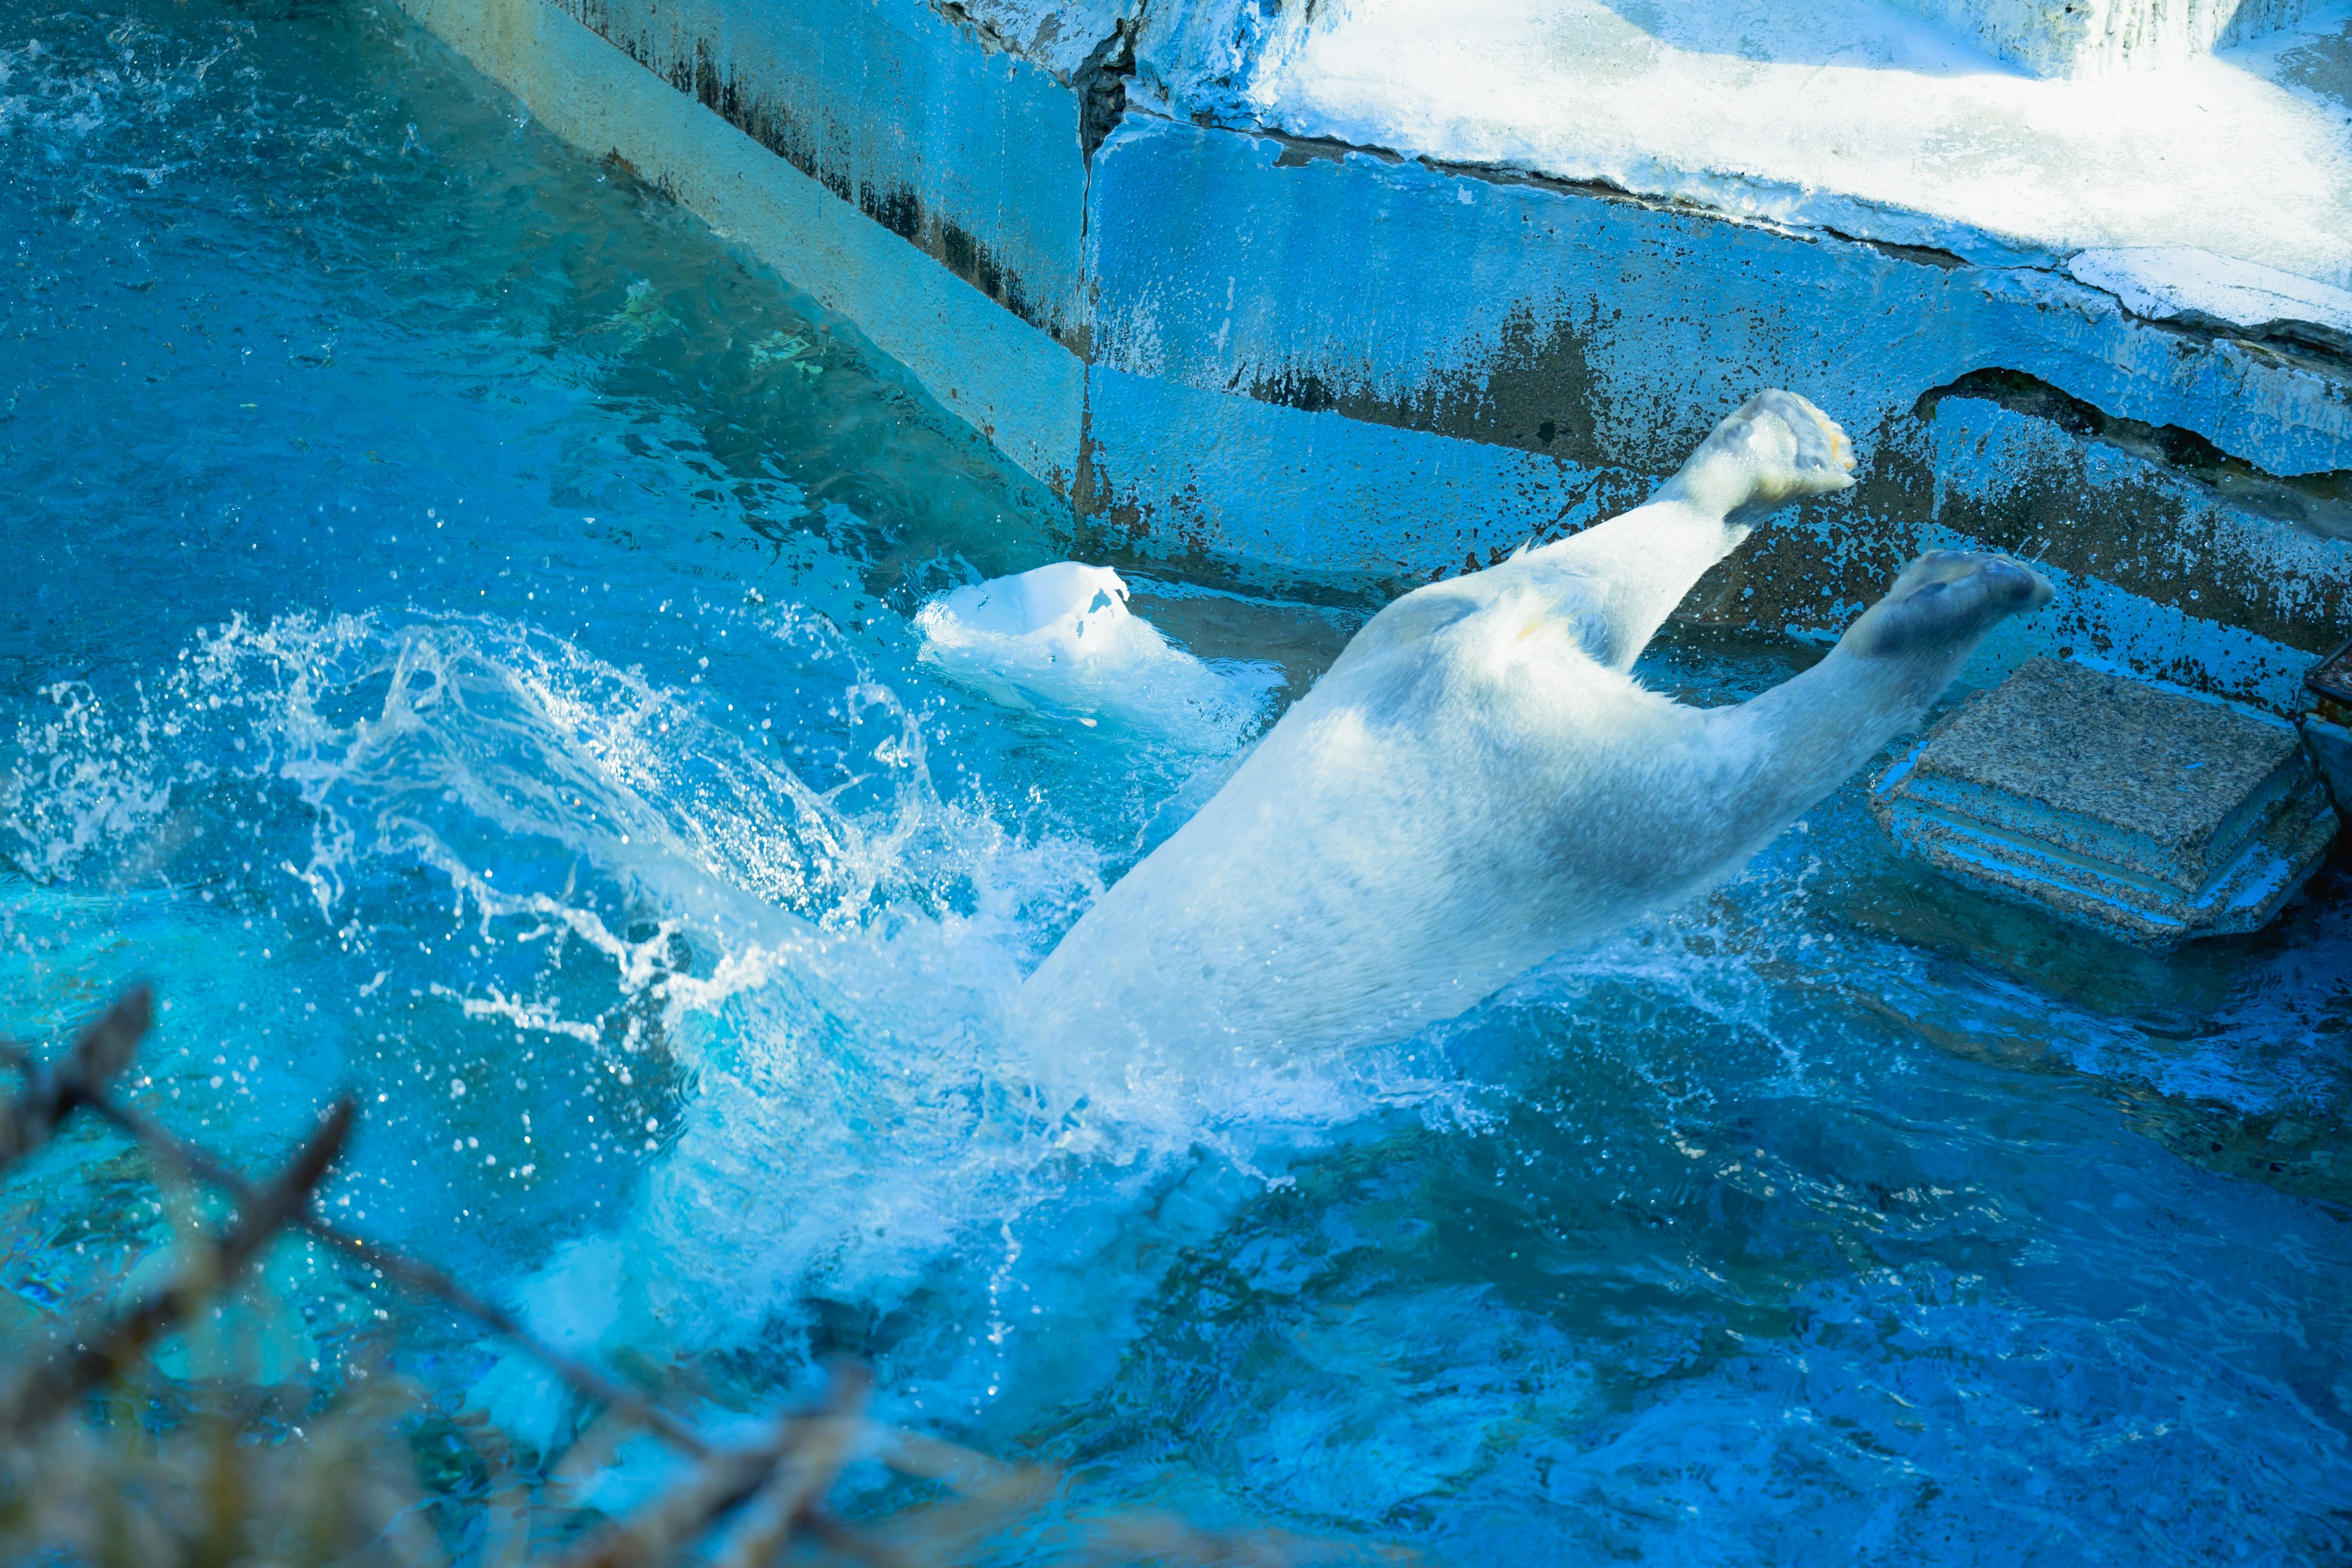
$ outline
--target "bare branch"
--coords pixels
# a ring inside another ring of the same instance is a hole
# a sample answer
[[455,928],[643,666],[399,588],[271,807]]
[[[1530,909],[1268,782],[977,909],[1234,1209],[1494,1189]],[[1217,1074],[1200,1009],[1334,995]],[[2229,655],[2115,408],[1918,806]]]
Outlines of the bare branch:
[[[692,1458],[708,1458],[715,1452],[707,1441],[667,1412],[581,1361],[546,1344],[504,1310],[467,1289],[437,1268],[408,1258],[389,1247],[344,1233],[306,1207],[288,1221],[322,1243],[394,1281],[437,1300],[477,1321],[530,1352],[577,1392],[629,1417]],[[88,1101],[95,1113],[195,1177],[222,1189],[243,1205],[254,1192],[244,1177],[200,1147],[182,1142],[144,1117],[100,1094]]]
[[207,1300],[249,1261],[265,1242],[303,1206],[344,1145],[356,1112],[352,1100],[339,1100],[278,1180],[240,1202],[238,1218],[217,1241],[199,1247],[178,1280],[152,1294],[125,1312],[85,1324],[73,1331],[71,1353],[49,1358],[21,1376],[0,1397],[0,1431],[22,1431],[53,1417],[86,1391],[104,1384],[134,1363],[154,1341]]
[[836,1370],[826,1410],[803,1424],[793,1448],[747,1509],[747,1516],[718,1568],[764,1568],[787,1543],[793,1530],[807,1520],[831,1489],[849,1454],[852,1443],[865,1426],[865,1414],[871,1390],[870,1378],[861,1370]]
[[44,1068],[27,1053],[12,1046],[6,1054],[26,1076],[26,1087],[0,1112],[0,1171],[42,1146],[61,1121],[78,1107],[102,1094],[108,1083],[127,1065],[152,1020],[152,992],[144,984],[133,985],[105,1012],[82,1028],[69,1052],[53,1068]]
[[862,1369],[836,1371],[826,1407],[822,1413],[784,1417],[769,1442],[753,1448],[719,1452],[630,1520],[602,1531],[558,1561],[558,1568],[652,1568],[673,1560],[680,1549],[698,1539],[723,1516],[788,1472],[794,1474],[786,1492],[795,1492],[776,1539],[828,1488],[858,1426],[870,1385]]

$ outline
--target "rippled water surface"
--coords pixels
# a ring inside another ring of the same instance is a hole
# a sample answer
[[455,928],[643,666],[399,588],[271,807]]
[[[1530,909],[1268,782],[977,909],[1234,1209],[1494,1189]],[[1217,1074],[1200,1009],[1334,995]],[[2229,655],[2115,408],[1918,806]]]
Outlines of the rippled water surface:
[[[2325,1563],[2352,1551],[2352,886],[2329,871],[2271,932],[2158,961],[1979,903],[1893,860],[1851,785],[1706,902],[1544,970],[1401,1051],[1206,1100],[1182,1083],[1103,1083],[1078,1116],[1042,1125],[1000,1021],[1011,989],[1102,885],[1164,835],[1370,606],[1345,593],[1142,568],[1136,608],[1233,673],[1231,702],[1087,707],[954,685],[919,658],[912,614],[934,592],[1079,550],[1035,489],[956,433],[869,346],[623,171],[571,153],[394,14],[335,4],[56,11],[0,0],[0,756],[7,808],[0,1017],[23,1033],[61,1029],[134,973],[167,999],[140,1093],[156,1114],[259,1165],[338,1086],[358,1087],[368,1115],[333,1211],[522,1302],[544,1331],[622,1365],[685,1364],[717,1410],[772,1404],[843,1351],[876,1364],[886,1415],[1070,1467],[1098,1497],[1421,1547],[1458,1563]],[[446,1399],[552,1444],[576,1416],[532,1372],[415,1305],[325,1274],[280,1281],[310,1308],[290,1373],[388,1343]],[[37,1316],[163,1236],[111,1143],[73,1140],[5,1188],[8,1310]],[[1783,679],[1802,651],[1680,636],[1647,660],[1653,681],[1720,702]]]

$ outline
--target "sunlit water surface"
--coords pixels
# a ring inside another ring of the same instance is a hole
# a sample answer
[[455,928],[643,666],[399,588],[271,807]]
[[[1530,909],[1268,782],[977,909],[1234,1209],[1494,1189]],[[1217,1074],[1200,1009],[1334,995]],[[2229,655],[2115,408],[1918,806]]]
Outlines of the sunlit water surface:
[[[1037,703],[950,682],[921,659],[912,615],[935,592],[1068,552],[1045,497],[953,430],[868,346],[653,192],[564,148],[394,14],[340,5],[152,4],[137,14],[46,10],[0,4],[0,733],[7,815],[0,1017],[50,1038],[134,973],[166,998],[138,1093],[156,1115],[261,1167],[343,1086],[367,1114],[331,1212],[523,1303],[544,1332],[625,1367],[684,1366],[712,1419],[806,1392],[832,1353],[870,1360],[887,1416],[1072,1467],[1093,1499],[1421,1546],[1464,1563],[2340,1562],[2352,1540],[2352,1158],[2346,1137],[2352,889],[2330,872],[2268,933],[2157,961],[1975,901],[1893,859],[1851,785],[1705,903],[1532,974],[1462,1021],[1307,1082],[1103,1085],[1078,1116],[1043,1123],[1000,1021],[1012,988],[1100,888],[1166,833],[1370,607],[1349,594],[1139,570],[1137,608],[1233,676],[1228,703]],[[577,1416],[535,1373],[431,1310],[288,1257],[278,1284],[307,1308],[283,1376],[387,1345],[444,1398],[551,1446]],[[45,1315],[164,1236],[131,1160],[86,1135],[9,1183],[5,1274],[18,1318]],[[1721,702],[1784,679],[1802,651],[1683,636],[1647,660],[1654,683]]]

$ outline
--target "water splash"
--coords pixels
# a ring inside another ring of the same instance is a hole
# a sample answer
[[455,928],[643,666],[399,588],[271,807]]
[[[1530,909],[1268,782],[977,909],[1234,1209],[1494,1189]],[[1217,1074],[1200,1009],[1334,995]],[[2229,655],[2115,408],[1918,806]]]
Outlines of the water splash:
[[[1119,1209],[1210,1146],[1244,1172],[1279,1180],[1269,1128],[1286,1150],[1372,1107],[1423,1098],[1433,1081],[1380,1063],[1218,1086],[1107,1080],[1078,1110],[1047,1116],[1005,1016],[1023,970],[1051,934],[1034,911],[1081,905],[1100,885],[1100,853],[1084,842],[1016,837],[979,802],[944,801],[929,775],[926,728],[818,616],[764,610],[754,629],[796,653],[830,722],[782,732],[729,729],[695,699],[554,637],[493,617],[396,613],[232,622],[202,634],[162,679],[110,706],[79,686],[48,692],[52,714],[19,726],[8,790],[21,866],[44,879],[193,889],[278,878],[280,929],[331,952],[357,991],[443,1010],[425,1030],[512,1045],[410,1052],[394,1084],[457,1114],[517,1069],[677,1086],[641,1125],[591,1108],[572,1118],[592,1149],[637,1159],[644,1170],[622,1226],[565,1249],[526,1298],[565,1302],[554,1329],[586,1310],[615,1346],[741,1344],[814,1293],[891,1310],[992,1235],[1009,1261],[978,1289],[1001,1330],[1026,1227],[1074,1201]],[[479,1205],[563,1187],[562,1121],[541,1109],[484,1155],[459,1190]],[[821,790],[776,752],[816,752],[833,781]],[[1105,1171],[1110,1189],[1073,1201],[1069,1182]],[[525,1405],[503,1412],[529,1431],[551,1419]],[[1037,1264],[1048,1275],[1072,1259],[1048,1246]],[[419,892],[444,915],[420,931]]]

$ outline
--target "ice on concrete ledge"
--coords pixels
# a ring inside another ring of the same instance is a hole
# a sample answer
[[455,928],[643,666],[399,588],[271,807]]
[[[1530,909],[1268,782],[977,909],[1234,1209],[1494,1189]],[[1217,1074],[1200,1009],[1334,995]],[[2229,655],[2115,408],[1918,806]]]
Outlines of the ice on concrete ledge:
[[1012,706],[1064,711],[1089,727],[1105,718],[1169,734],[1202,749],[1216,750],[1240,740],[1281,676],[1269,666],[1233,661],[1205,662],[1170,642],[1158,629],[1128,609],[1129,585],[1110,568],[1065,562],[950,591],[922,606],[915,620],[924,639],[921,657],[951,677]]
[[2337,348],[2352,348],[2352,293],[2268,267],[2187,247],[2088,249],[2072,258],[2067,269],[2076,280],[2114,294],[2136,316],[2210,328],[2263,331],[2298,326],[2320,329],[2319,335]]
[[2071,78],[2160,69],[2295,23],[2315,7],[2316,0],[1899,0],[1903,5],[1979,40],[1992,52],[2042,78]]
[[1978,39],[1880,0],[1333,0],[1267,13],[1253,0],[1198,0],[1143,16],[1131,99],[1173,118],[1267,130],[1459,165],[1500,167],[1616,187],[1753,219],[1948,250],[1983,265],[2054,266],[2081,249],[2191,246],[2352,288],[2352,141],[2346,137],[2352,10],[2338,0],[2259,42],[2129,79],[2037,79],[1988,52]]
[[1001,43],[1051,70],[1067,81],[1110,46],[1120,26],[1141,5],[1143,0],[957,0],[953,5],[933,0],[938,9],[956,19],[977,23]]

